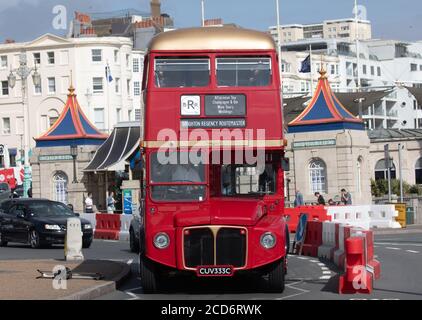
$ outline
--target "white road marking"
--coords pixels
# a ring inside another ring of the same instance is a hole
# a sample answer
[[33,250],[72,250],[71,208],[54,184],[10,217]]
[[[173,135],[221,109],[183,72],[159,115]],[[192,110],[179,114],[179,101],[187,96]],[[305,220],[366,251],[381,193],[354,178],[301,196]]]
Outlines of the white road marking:
[[402,246],[413,246],[422,247],[422,244],[412,243],[393,243],[389,242],[387,243],[383,243],[375,242],[375,244],[380,245],[385,245]]
[[125,295],[126,294],[132,297],[131,299],[126,299],[129,300],[140,300],[140,297],[139,297],[135,294],[132,292],[140,289],[142,289],[142,287],[136,287],[138,288],[133,288],[129,290],[125,291]]
[[406,250],[406,252],[417,254],[420,252],[418,251],[410,250]]
[[320,263],[319,262],[318,260],[310,260],[310,262],[316,263]]
[[134,260],[132,259],[131,259],[127,261],[127,264],[130,265],[132,264]]
[[102,242],[113,243],[117,243],[120,241],[116,240],[101,240]]
[[324,267],[325,267],[325,264],[323,263],[318,263],[319,266]]
[[299,256],[296,258],[303,260],[307,260],[310,258],[306,257]]
[[326,275],[330,275],[333,273],[330,271],[323,271],[323,274]]
[[303,281],[299,281],[294,283],[286,285],[288,287],[294,290],[296,290],[301,291],[301,292],[287,296],[275,299],[278,300],[283,300],[294,297],[296,296],[305,294],[311,292],[310,290],[301,289],[301,288],[294,287],[294,285],[299,284]]
[[329,268],[324,266],[325,267],[321,267],[322,270],[325,271],[329,270]]
[[318,279],[323,280],[327,280],[331,279],[331,275],[329,276],[322,276]]
[[395,250],[401,250],[401,248],[391,247],[386,247],[386,249]]

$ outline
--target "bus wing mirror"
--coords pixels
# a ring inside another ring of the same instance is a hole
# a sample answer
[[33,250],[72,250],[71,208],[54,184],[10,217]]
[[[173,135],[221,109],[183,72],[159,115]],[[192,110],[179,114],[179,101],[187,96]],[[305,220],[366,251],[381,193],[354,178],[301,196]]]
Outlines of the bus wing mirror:
[[290,163],[289,158],[282,158],[281,163],[282,170],[285,172],[289,172],[290,170]]

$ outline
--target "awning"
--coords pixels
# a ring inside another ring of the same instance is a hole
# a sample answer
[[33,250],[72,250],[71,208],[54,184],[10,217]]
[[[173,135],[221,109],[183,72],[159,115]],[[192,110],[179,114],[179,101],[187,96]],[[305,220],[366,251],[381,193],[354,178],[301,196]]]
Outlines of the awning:
[[125,170],[125,166],[129,164],[130,159],[137,151],[140,145],[140,126],[138,122],[124,122],[116,125],[114,131],[106,141],[100,146],[89,165],[83,170],[86,172],[123,171]]
[[362,99],[362,110],[376,103],[381,100],[390,93],[393,91],[390,89],[388,90],[369,91],[367,92],[363,91],[357,92],[349,92],[345,93],[337,92],[335,94],[340,101],[353,115],[358,116],[359,114],[359,99]]
[[286,125],[296,118],[305,108],[305,104],[309,99],[310,101],[310,97],[306,97],[303,95],[300,96],[288,98],[283,98],[283,104],[284,122]]
[[414,87],[406,87],[409,91],[416,99],[418,103],[418,105],[422,105],[422,88]]

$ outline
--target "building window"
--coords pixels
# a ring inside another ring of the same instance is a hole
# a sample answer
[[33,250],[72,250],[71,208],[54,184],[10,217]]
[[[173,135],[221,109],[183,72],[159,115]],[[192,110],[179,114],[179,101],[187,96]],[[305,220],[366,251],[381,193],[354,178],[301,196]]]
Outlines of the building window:
[[120,78],[116,78],[115,81],[115,92],[119,94],[120,92]]
[[413,62],[410,66],[411,72],[414,72],[418,70],[418,65],[417,64],[413,64]]
[[131,87],[130,82],[131,82],[128,78],[127,83],[127,91],[129,97],[131,94]]
[[310,188],[311,193],[319,192],[322,193],[326,193],[327,178],[326,177],[326,166],[324,162],[320,159],[314,159],[310,162],[309,166],[309,170]]
[[58,119],[59,117],[59,112],[57,110],[53,109],[48,112],[49,126],[52,127]]
[[133,72],[139,73],[140,69],[139,68],[140,64],[139,66],[139,60],[138,58],[134,58],[133,61]]
[[2,96],[8,96],[9,94],[9,85],[8,81],[1,81],[1,90],[2,88],[1,92]]
[[1,56],[0,59],[0,67],[4,69],[8,67],[8,57],[6,56]]
[[140,121],[141,119],[141,110],[139,109],[135,109],[135,121]]
[[16,159],[17,149],[9,149],[9,157],[10,163],[9,161],[10,167],[14,167],[18,166],[16,164]]
[[377,76],[381,77],[381,67],[377,67]]
[[40,65],[41,63],[41,54],[39,53],[33,53],[34,65]]
[[10,119],[8,116],[7,118],[3,118],[2,121],[2,131],[3,135],[10,135],[11,133]]
[[130,66],[130,55],[128,54],[126,54],[126,65],[128,69]]
[[140,83],[139,81],[135,81],[134,84],[134,95],[136,96],[140,96]]
[[365,65],[363,65],[363,74],[365,74],[366,76],[367,72],[367,66]]
[[373,66],[371,66],[371,75],[374,76],[375,74],[375,67]]
[[93,93],[103,93],[104,88],[103,87],[103,78],[101,77],[97,77],[93,78]]
[[53,52],[49,52],[47,53],[48,59],[48,64],[52,65],[55,64],[55,53]]
[[60,171],[54,174],[53,179],[53,200],[65,204],[67,204],[68,200],[68,178],[67,176],[64,172]]
[[117,108],[116,111],[116,120],[118,124],[122,119],[121,118],[121,108]]
[[415,176],[416,184],[422,184],[422,158],[419,158],[416,163],[415,168]]
[[102,108],[95,108],[94,111],[94,120],[95,124],[98,129],[103,130],[105,129],[104,114],[104,109]]
[[41,81],[38,85],[34,85],[34,92],[36,95],[40,95],[42,92],[42,83]]
[[54,77],[50,78],[48,78],[48,90],[50,94],[54,94],[56,91],[56,82]]
[[[388,178],[388,171],[385,164],[385,160],[383,159],[382,159],[378,161],[375,167],[375,180],[387,180]],[[396,179],[396,169],[394,164],[393,162],[390,172],[391,179]]]
[[118,50],[114,50],[114,61],[117,65],[119,62],[119,52]]
[[102,50],[100,49],[92,49],[92,62],[101,62],[102,60]]

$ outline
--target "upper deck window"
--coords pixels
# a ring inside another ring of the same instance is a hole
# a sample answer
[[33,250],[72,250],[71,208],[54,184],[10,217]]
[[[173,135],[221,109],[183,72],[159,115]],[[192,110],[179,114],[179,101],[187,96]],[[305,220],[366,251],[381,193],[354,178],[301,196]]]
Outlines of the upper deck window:
[[210,79],[210,60],[205,58],[157,58],[155,61],[155,81],[156,87],[163,88],[194,87],[204,87],[209,85]]
[[219,86],[234,87],[258,87],[271,85],[271,61],[269,57],[247,57],[243,58],[239,57],[232,57],[228,58],[217,58],[217,81]]

